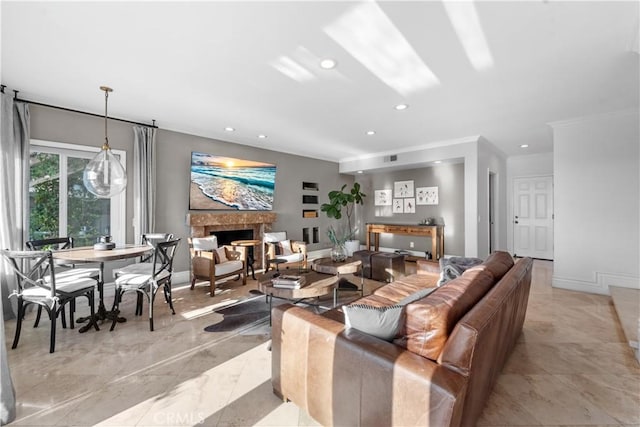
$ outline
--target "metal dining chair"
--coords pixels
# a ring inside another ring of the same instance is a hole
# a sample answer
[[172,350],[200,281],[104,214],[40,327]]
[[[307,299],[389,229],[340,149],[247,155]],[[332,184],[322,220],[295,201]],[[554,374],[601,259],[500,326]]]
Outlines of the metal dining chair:
[[[100,269],[95,267],[78,267],[74,264],[55,262],[56,276],[58,280],[74,277],[88,277],[100,281]],[[73,237],[60,237],[27,241],[26,246],[29,250],[36,251],[49,250],[53,251],[70,249],[74,247],[74,241]],[[74,329],[75,298],[69,303],[70,324],[70,328]],[[34,324],[34,328],[38,326],[41,316],[43,306],[39,306]],[[62,325],[66,329],[66,320],[64,311],[62,311]]]
[[[8,297],[16,297],[18,309],[16,330],[12,348],[16,349],[20,336],[22,323],[27,307],[31,304],[36,304],[46,310],[51,321],[50,344],[50,353],[55,352],[56,318],[64,309],[65,304],[69,303],[78,297],[83,296],[87,297],[92,319],[94,315],[94,294],[97,280],[89,277],[70,276],[57,280],[52,251],[19,251],[1,250],[0,254],[6,259],[13,270],[17,280],[17,288]],[[97,323],[93,322],[94,330],[99,330]]]
[[[153,271],[152,265],[153,253],[149,253],[149,254],[142,256],[139,261],[113,270],[113,274],[115,279],[124,274],[151,274]],[[146,233],[141,235],[141,245],[148,245],[155,248],[156,244],[159,242],[164,242],[172,240],[174,236],[172,233]],[[143,305],[143,295],[138,292],[135,315],[142,315]]]
[[[170,307],[172,314],[175,314],[172,300],[171,287],[172,266],[176,249],[181,239],[176,239],[164,242],[159,242],[155,245],[151,265],[153,270],[149,273],[126,273],[118,276],[115,282],[115,295],[114,304],[112,310],[117,313],[124,294],[129,291],[134,291],[138,294],[146,296],[149,304],[149,318],[150,330],[154,331],[153,314],[153,304],[157,291],[162,288],[166,300]],[[113,331],[117,322],[115,317],[109,330]]]

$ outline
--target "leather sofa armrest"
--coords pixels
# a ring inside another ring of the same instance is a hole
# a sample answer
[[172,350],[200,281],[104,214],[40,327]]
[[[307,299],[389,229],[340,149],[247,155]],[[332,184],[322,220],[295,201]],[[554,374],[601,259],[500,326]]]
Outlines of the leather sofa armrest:
[[467,381],[465,377],[434,362],[393,344],[345,327],[342,323],[289,304],[284,304],[272,309],[272,384],[276,394],[293,402],[308,412],[310,416],[323,425],[436,425],[459,426],[461,413]]
[[440,267],[439,262],[435,261],[431,261],[424,259],[418,259],[416,262],[417,270],[417,274],[426,275],[434,275],[439,277],[440,273]]

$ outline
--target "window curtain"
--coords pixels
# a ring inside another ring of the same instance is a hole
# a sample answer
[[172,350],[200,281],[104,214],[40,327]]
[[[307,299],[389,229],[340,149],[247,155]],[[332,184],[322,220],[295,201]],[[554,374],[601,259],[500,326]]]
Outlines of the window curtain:
[[[15,102],[12,96],[1,92],[0,126],[0,185],[0,248],[19,249],[24,248],[24,237],[28,224],[28,197],[30,122],[28,104],[21,102]],[[4,425],[12,421],[15,416],[15,393],[10,374],[6,353],[4,320],[15,317],[16,310],[9,304],[8,295],[16,288],[15,277],[9,274],[9,269],[4,260],[0,260],[0,303],[3,313],[0,323],[0,423]]]
[[151,233],[155,231],[155,205],[156,159],[155,153],[156,139],[156,128],[145,127],[141,126],[134,126],[134,200],[134,235],[136,236],[137,242],[141,242],[142,234],[147,233]]

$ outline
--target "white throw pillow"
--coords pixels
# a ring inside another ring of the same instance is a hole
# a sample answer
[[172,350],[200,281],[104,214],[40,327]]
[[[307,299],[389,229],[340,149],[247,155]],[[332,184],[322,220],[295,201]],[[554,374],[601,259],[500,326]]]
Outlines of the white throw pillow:
[[284,240],[280,242],[279,243],[281,250],[281,251],[280,255],[284,255],[285,256],[290,255],[294,254],[293,253],[291,249],[291,241],[289,240]]
[[222,248],[217,248],[215,249],[217,253],[218,257],[219,263],[224,263],[229,261],[226,255],[226,251],[224,247],[220,247]]
[[347,305],[342,307],[345,317],[345,325],[349,328],[353,328],[365,333],[387,341],[392,341],[398,333],[402,325],[404,310],[404,306],[397,305],[384,307],[375,307],[362,304]]

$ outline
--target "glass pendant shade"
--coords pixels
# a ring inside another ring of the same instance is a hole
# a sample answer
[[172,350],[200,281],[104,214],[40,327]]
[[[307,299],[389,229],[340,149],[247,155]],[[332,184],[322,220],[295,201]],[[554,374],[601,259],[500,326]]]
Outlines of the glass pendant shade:
[[86,165],[83,175],[83,183],[88,191],[100,198],[110,198],[122,192],[126,187],[127,181],[126,172],[118,159],[112,152],[109,146],[107,132],[107,120],[108,116],[107,112],[108,94],[113,91],[110,87],[102,86],[99,88],[105,92],[105,119],[104,124],[105,128],[105,141],[100,152]]
[[103,147],[101,151],[88,163],[84,170],[83,177],[83,182],[88,191],[100,198],[110,198],[120,193],[126,188],[127,180],[125,170],[117,158],[112,152],[110,148]]

